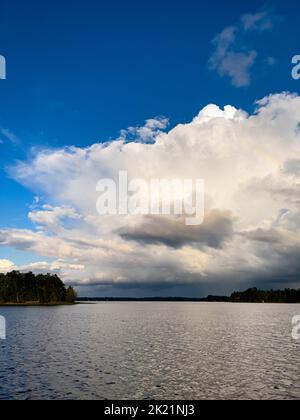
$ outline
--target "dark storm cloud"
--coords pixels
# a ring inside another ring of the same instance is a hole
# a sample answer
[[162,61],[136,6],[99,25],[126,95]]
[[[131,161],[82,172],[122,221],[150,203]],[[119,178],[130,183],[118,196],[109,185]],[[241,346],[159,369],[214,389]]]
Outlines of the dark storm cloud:
[[270,229],[259,229],[246,233],[245,236],[253,245],[256,243],[255,254],[265,262],[259,269],[254,270],[253,274],[256,278],[257,283],[261,281],[266,283],[275,281],[288,282],[295,284],[300,282],[300,242],[298,241],[285,230],[272,228]]
[[232,237],[233,233],[233,222],[231,213],[214,210],[207,215],[203,224],[199,226],[186,226],[182,218],[177,219],[164,217],[152,216],[146,217],[141,225],[134,227],[128,227],[117,232],[123,239],[140,242],[146,244],[162,244],[175,249],[181,248],[187,245],[191,245],[199,247],[206,247],[218,249],[222,247],[224,242]]

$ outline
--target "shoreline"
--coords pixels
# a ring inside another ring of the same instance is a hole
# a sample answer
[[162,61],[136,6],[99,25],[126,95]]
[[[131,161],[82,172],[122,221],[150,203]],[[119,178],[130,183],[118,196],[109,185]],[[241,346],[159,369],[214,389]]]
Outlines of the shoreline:
[[80,304],[106,303],[217,303],[240,304],[253,304],[266,305],[277,304],[286,305],[295,304],[299,306],[300,302],[250,302],[252,301],[246,302],[238,302],[226,300],[216,300],[194,299],[190,299],[186,298],[182,299],[167,299],[161,298],[163,299],[139,298],[124,298],[126,299],[120,298],[100,298],[95,299],[91,298],[92,299],[85,299],[81,300],[79,299],[77,303]]
[[34,307],[61,306],[73,306],[77,304],[77,303],[58,302],[54,303],[49,303],[29,302],[27,303],[0,303],[0,307]]
[[287,305],[300,305],[300,302],[289,303],[285,302],[242,302],[220,301],[190,300],[186,299],[182,300],[167,300],[135,299],[100,299],[98,300],[88,300],[78,301],[74,303],[59,302],[57,303],[0,303],[0,308],[3,307],[51,307],[66,306],[87,305],[91,305],[99,303],[207,303],[207,304],[211,303],[244,304],[249,304],[270,305],[274,304]]

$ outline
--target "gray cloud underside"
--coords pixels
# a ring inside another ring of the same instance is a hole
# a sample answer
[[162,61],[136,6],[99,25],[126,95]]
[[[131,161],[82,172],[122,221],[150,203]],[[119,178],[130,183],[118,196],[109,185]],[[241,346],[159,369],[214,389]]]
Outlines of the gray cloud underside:
[[233,234],[233,221],[230,213],[226,212],[212,211],[206,216],[203,224],[199,226],[186,226],[183,217],[178,219],[155,216],[147,216],[140,225],[119,230],[118,234],[126,240],[131,240],[146,244],[163,244],[169,247],[176,248],[181,248],[187,245],[193,246],[201,248],[205,247],[216,248],[222,248],[224,241],[231,238]]

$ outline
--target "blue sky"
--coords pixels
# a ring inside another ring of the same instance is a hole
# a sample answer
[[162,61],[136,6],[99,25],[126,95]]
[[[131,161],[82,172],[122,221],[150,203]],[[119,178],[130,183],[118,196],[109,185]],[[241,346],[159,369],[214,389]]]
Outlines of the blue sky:
[[[4,151],[5,160],[27,153],[29,148],[35,146],[87,145],[94,141],[116,136],[119,130],[130,125],[138,125],[151,116],[167,115],[173,124],[189,120],[204,105],[211,102],[225,105],[229,102],[246,109],[251,108],[254,100],[272,92],[287,90],[297,91],[300,87],[291,78],[291,57],[299,52],[299,28],[298,21],[300,5],[293,1],[270,1],[263,7],[261,1],[242,2],[234,1],[223,2],[169,1],[73,1],[71,6],[67,1],[55,1],[42,4],[36,1],[0,0],[0,42],[1,52],[7,59],[8,80],[1,83],[1,125],[13,131],[20,140],[20,147]],[[271,31],[263,34],[250,34],[247,42],[250,47],[254,46],[262,57],[272,56],[277,60],[275,66],[254,68],[252,84],[244,89],[235,89],[223,79],[208,70],[207,62],[212,50],[211,41],[224,27],[235,24],[243,13],[254,13],[260,10],[267,10],[279,17]]]
[[[75,145],[82,148],[98,142],[116,138],[121,130],[130,126],[141,126],[147,118],[162,116],[169,117],[171,127],[188,122],[207,104],[215,103],[222,107],[229,104],[252,113],[256,100],[270,94],[284,91],[299,92],[300,83],[291,78],[291,58],[300,52],[300,29],[299,25],[300,5],[294,1],[225,1],[173,0],[115,1],[85,0],[40,2],[34,1],[0,0],[0,52],[7,60],[7,80],[0,80],[0,175],[1,195],[0,218],[2,228],[35,229],[34,224],[27,218],[36,190],[25,188],[10,177],[7,168],[15,164],[16,160],[26,161],[44,149]],[[250,81],[242,86],[236,86],[228,75],[223,76],[210,66],[209,61],[217,46],[211,41],[227,27],[237,28],[235,51],[245,53],[255,50],[257,56],[249,70]],[[12,248],[0,247],[0,258],[12,260],[18,264],[39,261],[41,257],[28,251],[17,251]],[[272,22],[272,27],[241,29],[241,17],[247,14],[264,14],[264,19]]]

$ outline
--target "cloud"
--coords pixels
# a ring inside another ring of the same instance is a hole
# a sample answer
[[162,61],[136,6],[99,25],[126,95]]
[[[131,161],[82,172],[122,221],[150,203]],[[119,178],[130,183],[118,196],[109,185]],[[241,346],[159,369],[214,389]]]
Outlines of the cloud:
[[153,119],[148,119],[142,127],[130,127],[126,130],[122,130],[121,133],[120,140],[128,142],[132,141],[136,142],[149,143],[153,143],[158,135],[167,128],[169,124],[169,120],[165,117],[157,117]]
[[74,209],[65,206],[61,207],[55,207],[48,205],[44,205],[41,210],[31,211],[28,215],[29,219],[35,224],[39,225],[40,229],[45,229],[54,232],[62,228],[63,228],[63,224],[66,220],[70,219],[75,220],[79,220],[80,216]]
[[209,247],[212,248],[221,248],[226,240],[231,238],[233,234],[233,222],[230,213],[226,212],[212,211],[206,215],[204,223],[200,226],[186,226],[182,218],[174,219],[155,216],[145,217],[140,225],[129,227],[122,229],[118,232],[123,239],[140,242],[142,244],[163,244],[169,247],[176,248],[182,248],[186,245],[192,245],[197,248]]
[[14,145],[18,145],[20,142],[19,138],[9,129],[7,128],[1,128],[0,131],[1,134]]
[[[258,57],[258,52],[253,49],[249,49],[244,42],[245,35],[250,32],[262,32],[273,28],[273,17],[266,12],[259,12],[261,13],[243,15],[240,20],[236,25],[227,27],[213,39],[212,43],[214,47],[214,51],[209,60],[209,68],[213,71],[215,71],[222,77],[226,76],[230,78],[232,85],[238,88],[250,86],[251,82],[251,71]],[[275,65],[274,57],[269,57],[268,61],[270,65]]]
[[[129,142],[123,138],[103,144],[95,144],[86,148],[70,147],[57,150],[43,150],[38,152],[31,161],[19,163],[10,169],[10,175],[17,181],[31,190],[35,195],[43,197],[44,205],[39,200],[29,215],[37,230],[0,228],[0,245],[32,253],[52,263],[42,263],[41,268],[59,273],[65,281],[108,295],[123,290],[125,294],[138,290],[155,292],[180,290],[181,295],[186,290],[192,291],[228,293],[231,289],[251,285],[289,286],[299,283],[300,239],[300,176],[298,158],[300,154],[300,96],[283,93],[265,98],[258,102],[256,112],[251,115],[230,105],[222,109],[215,105],[206,106],[189,124],[180,124],[166,133],[159,130],[153,142],[144,142],[137,133],[137,140]],[[163,218],[136,216],[99,216],[96,211],[96,183],[103,178],[117,179],[120,170],[127,170],[129,178],[156,179],[193,179],[200,178],[205,180],[205,221],[201,227],[187,227],[176,217]]]
[[[78,265],[72,264],[68,264],[62,261],[58,260],[51,262],[53,263],[45,262],[40,262],[32,263],[28,264],[18,265],[8,260],[0,260],[0,273],[6,273],[15,270],[22,272],[33,272],[37,274],[41,274],[41,273],[45,274],[50,272],[54,274],[56,273],[61,275],[65,277],[71,277],[73,272],[78,272],[84,270],[84,266],[77,264]],[[68,282],[68,280],[65,281]]]
[[263,31],[272,29],[274,24],[273,20],[273,16],[270,16],[268,12],[264,11],[252,14],[246,14],[242,16],[241,20],[245,31],[254,30],[259,31]]
[[291,175],[296,177],[300,177],[300,159],[293,159],[286,162],[285,162],[283,170],[287,175]]
[[5,273],[14,269],[15,266],[14,263],[8,260],[0,260],[0,273]]

